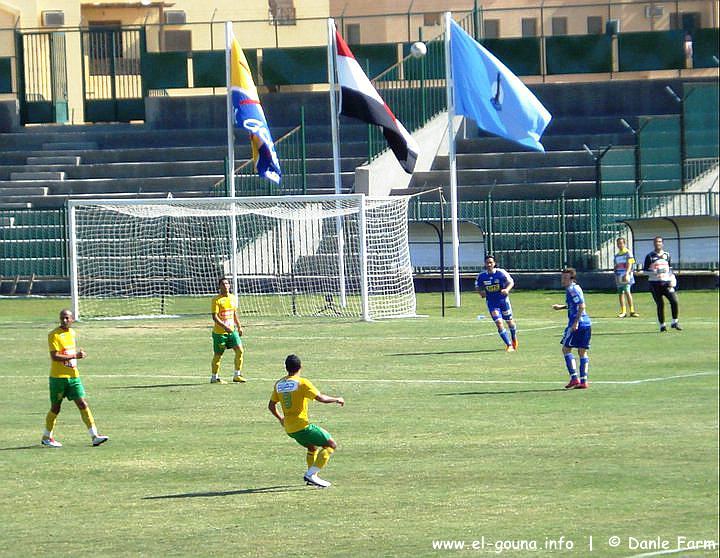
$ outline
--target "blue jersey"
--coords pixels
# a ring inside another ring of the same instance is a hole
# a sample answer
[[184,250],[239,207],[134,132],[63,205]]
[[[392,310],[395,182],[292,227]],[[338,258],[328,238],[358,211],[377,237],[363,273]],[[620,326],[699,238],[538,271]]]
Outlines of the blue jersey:
[[510,275],[504,270],[496,267],[494,271],[491,275],[486,271],[479,273],[474,284],[476,288],[485,292],[486,298],[488,305],[501,303],[506,301],[508,297],[499,292],[509,285],[510,281]]
[[[566,302],[568,309],[568,324],[571,325],[575,320],[579,312],[579,306],[585,302],[583,292],[580,286],[573,282],[566,290]],[[579,328],[589,327],[591,324],[591,320],[587,313],[583,310],[578,322]]]

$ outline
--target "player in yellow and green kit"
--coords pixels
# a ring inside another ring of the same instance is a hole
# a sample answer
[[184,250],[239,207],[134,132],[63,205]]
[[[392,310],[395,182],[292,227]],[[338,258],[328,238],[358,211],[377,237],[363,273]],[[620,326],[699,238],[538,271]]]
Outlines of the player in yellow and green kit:
[[211,309],[214,325],[212,335],[214,353],[211,366],[211,383],[225,384],[219,375],[221,360],[225,349],[233,349],[235,354],[234,365],[235,370],[232,382],[245,382],[242,372],[244,351],[241,339],[243,332],[237,313],[238,304],[236,296],[230,293],[230,281],[223,277],[218,281],[219,295],[212,299]]
[[46,427],[41,442],[43,446],[58,448],[63,445],[54,439],[53,432],[63,399],[66,398],[75,402],[91,437],[93,446],[98,446],[107,441],[109,437],[98,434],[92,413],[85,399],[85,392],[77,366],[77,360],[88,356],[85,351],[76,347],[76,331],[70,327],[74,321],[74,316],[70,310],[61,310],[60,315],[60,326],[49,333],[48,340],[51,362],[49,385],[51,407],[46,417]]
[[[309,422],[308,413],[308,401],[314,400],[324,403],[336,403],[343,407],[345,402],[343,398],[324,395],[307,379],[300,377],[301,365],[300,358],[292,354],[285,359],[285,367],[288,374],[276,383],[267,408],[279,421],[288,435],[297,441],[301,445],[307,448],[307,461],[308,469],[304,476],[304,480],[308,484],[324,488],[329,487],[331,483],[318,477],[317,473],[324,467],[337,447],[336,443],[328,432],[322,428]],[[280,414],[277,409],[277,403],[281,405],[284,415]]]

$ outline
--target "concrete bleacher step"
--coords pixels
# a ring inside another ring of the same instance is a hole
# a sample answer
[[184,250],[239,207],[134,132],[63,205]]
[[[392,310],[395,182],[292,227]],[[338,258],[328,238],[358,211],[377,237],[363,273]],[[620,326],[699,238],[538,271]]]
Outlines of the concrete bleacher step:
[[[48,209],[59,208],[65,207],[68,199],[167,199],[167,194],[160,192],[152,192],[130,193],[120,192],[122,193],[86,194],[48,194],[47,196],[34,198],[30,202],[25,198],[17,196],[10,196],[0,199],[0,206],[4,207],[9,203],[26,203],[28,207]],[[174,195],[175,198],[184,198],[209,197],[208,191],[188,191],[181,194],[183,195]]]
[[[567,199],[588,197],[595,194],[595,181],[583,181],[581,182],[551,182],[531,184],[475,185],[458,185],[458,200],[487,200],[488,194],[492,192],[493,201],[516,199],[557,199],[564,193]],[[418,183],[406,189],[392,189],[389,195],[412,195],[426,191],[432,187],[422,183]],[[449,187],[446,183],[441,185],[446,199],[450,199]]]
[[[549,167],[514,169],[466,169],[457,171],[458,186],[472,186],[514,184],[529,184],[551,182],[562,180],[566,182],[591,181],[595,179],[595,167],[561,167]],[[417,172],[413,175],[412,184],[423,184],[429,187],[441,186],[449,183],[449,170],[434,170]]]
[[38,166],[51,165],[61,165],[76,166],[80,165],[81,160],[81,156],[29,156],[26,160],[27,165],[34,165]]
[[9,177],[10,181],[61,181],[65,180],[65,171],[28,171],[22,172],[12,172]]
[[48,151],[81,151],[98,149],[98,144],[95,142],[48,142],[42,144],[42,149]]
[[[594,164],[586,151],[578,151],[524,152],[478,153],[457,153],[457,169],[485,169],[530,168],[564,166],[590,166]],[[449,170],[449,159],[447,155],[442,155],[435,158],[432,170]]]
[[13,187],[0,187],[0,198],[8,196],[25,196],[27,197],[44,196],[48,194],[49,187],[27,186],[29,187],[21,187],[17,188]]
[[0,209],[5,209],[9,210],[16,209],[30,209],[34,206],[31,202],[23,201],[6,201],[0,196]]

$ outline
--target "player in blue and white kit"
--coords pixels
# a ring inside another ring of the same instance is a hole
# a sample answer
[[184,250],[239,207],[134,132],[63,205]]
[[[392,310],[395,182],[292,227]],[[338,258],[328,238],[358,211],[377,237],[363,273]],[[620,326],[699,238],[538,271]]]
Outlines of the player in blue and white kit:
[[[582,289],[576,282],[576,270],[572,268],[567,268],[562,271],[561,283],[566,290],[566,304],[553,304],[553,310],[568,309],[568,325],[565,330],[561,341],[563,353],[567,369],[570,375],[570,382],[564,387],[568,389],[588,389],[588,381],[589,359],[587,352],[590,348],[591,330],[591,321],[586,311],[586,307]],[[574,356],[572,352],[573,347],[577,349],[580,360],[579,378]]]
[[[513,352],[517,350],[518,344],[516,325],[512,314],[512,310],[509,298],[509,294],[514,286],[514,282],[511,276],[504,270],[496,267],[494,256],[488,255],[485,258],[485,266],[486,270],[478,274],[475,284],[475,288],[482,298],[486,299],[488,310],[497,327],[500,336],[506,346],[506,351]],[[508,324],[507,330],[504,321]]]

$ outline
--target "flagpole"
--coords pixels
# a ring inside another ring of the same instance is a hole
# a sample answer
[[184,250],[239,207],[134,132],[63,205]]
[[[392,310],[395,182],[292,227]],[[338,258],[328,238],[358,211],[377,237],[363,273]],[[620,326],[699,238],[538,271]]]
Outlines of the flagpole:
[[[340,158],[340,145],[338,121],[336,69],[335,67],[336,57],[335,24],[333,18],[328,18],[328,77],[331,113],[331,132],[333,159],[333,167],[334,189],[336,195],[341,195]],[[341,217],[336,217],[336,230],[338,246],[338,271],[339,277],[340,303],[343,308],[347,306],[345,279],[344,248],[344,237]]]
[[[228,195],[232,198],[236,197],[235,184],[234,127],[233,108],[231,94],[232,80],[231,55],[232,41],[234,37],[231,21],[226,21],[225,26],[226,90],[226,120],[227,128],[228,158],[226,182],[229,180],[229,188]],[[231,239],[231,256],[230,258],[233,292],[238,297],[238,269],[237,262],[238,250],[237,227],[235,221],[235,206],[233,202],[231,209],[230,227]]]
[[456,307],[460,307],[461,303],[460,292],[459,259],[459,247],[457,193],[457,176],[454,119],[455,114],[451,57],[450,30],[451,12],[445,12],[445,48],[446,92],[448,119],[448,149],[450,180],[451,224],[452,248],[453,272],[453,283]]

